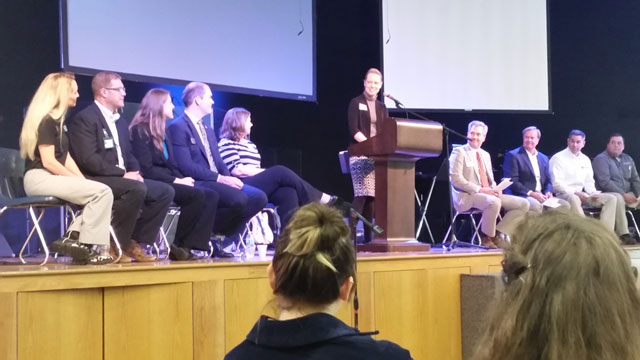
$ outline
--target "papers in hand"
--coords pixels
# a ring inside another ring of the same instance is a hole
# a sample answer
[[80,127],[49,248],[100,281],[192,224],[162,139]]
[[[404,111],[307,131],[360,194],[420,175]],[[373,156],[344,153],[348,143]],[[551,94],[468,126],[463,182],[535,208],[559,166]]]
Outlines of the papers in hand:
[[542,203],[542,205],[551,208],[556,208],[560,206],[559,199],[555,197],[550,197],[552,198],[549,198]]
[[508,187],[513,184],[513,183],[510,178],[504,178],[495,188],[495,190],[503,191]]

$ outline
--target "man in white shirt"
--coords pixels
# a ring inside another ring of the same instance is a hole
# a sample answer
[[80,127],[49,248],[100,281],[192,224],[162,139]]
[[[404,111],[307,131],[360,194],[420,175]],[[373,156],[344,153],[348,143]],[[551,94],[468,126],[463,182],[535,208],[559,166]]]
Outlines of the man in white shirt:
[[[514,196],[502,194],[501,190],[497,190],[493,175],[490,155],[485,151],[481,147],[485,140],[488,129],[487,125],[480,121],[475,120],[468,123],[467,144],[453,149],[449,162],[453,204],[457,212],[465,211],[474,208],[482,211],[481,230],[482,244],[490,248],[496,248],[500,242],[496,230],[509,236],[529,209],[529,204],[526,199]],[[496,221],[501,208],[507,211],[501,222],[496,227]]]
[[550,160],[550,164],[553,188],[557,196],[569,202],[571,210],[584,217],[582,205],[591,206],[601,208],[600,219],[608,228],[616,232],[623,243],[635,243],[629,234],[624,201],[621,197],[611,193],[601,193],[596,190],[592,165],[590,159],[580,152],[586,143],[586,137],[583,131],[573,129],[569,134],[567,148],[555,154]]

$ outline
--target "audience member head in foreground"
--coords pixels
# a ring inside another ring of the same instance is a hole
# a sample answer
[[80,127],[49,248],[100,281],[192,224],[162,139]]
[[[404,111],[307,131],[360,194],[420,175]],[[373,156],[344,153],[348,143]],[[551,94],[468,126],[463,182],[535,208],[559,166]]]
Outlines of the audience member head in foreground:
[[518,229],[512,238],[511,246],[505,249],[503,261],[505,292],[483,341],[479,342],[475,359],[517,359],[521,360],[590,359],[632,360],[640,357],[640,301],[635,278],[628,255],[621,247],[615,234],[606,228],[598,221],[563,212],[548,212],[536,217],[529,217]]
[[338,211],[318,203],[312,203],[302,207],[296,212],[277,243],[272,263],[268,268],[268,277],[280,311],[278,320],[262,315],[244,341],[227,355],[226,359],[293,359],[324,358],[365,359],[374,358],[397,359],[411,359],[407,351],[390,342],[373,340],[369,334],[361,334],[338,319],[334,316],[342,304],[350,299],[355,279],[355,251],[350,238],[350,231]]

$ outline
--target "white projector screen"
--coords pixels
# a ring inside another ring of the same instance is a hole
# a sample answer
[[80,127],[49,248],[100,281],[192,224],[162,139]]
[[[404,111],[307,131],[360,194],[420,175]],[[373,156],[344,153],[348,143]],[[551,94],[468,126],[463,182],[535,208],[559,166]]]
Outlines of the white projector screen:
[[191,81],[200,81],[208,83],[217,90],[312,101],[316,100],[315,67],[315,47],[314,4],[312,0],[101,0],[61,0],[62,30],[62,65],[64,69],[90,75],[102,70],[114,71],[122,74],[124,79],[181,84]]
[[[447,110],[550,111],[549,81],[548,66],[547,5],[546,0],[382,0],[382,43],[385,92],[402,101],[406,108],[430,110]],[[385,99],[388,106],[395,107],[392,101]]]

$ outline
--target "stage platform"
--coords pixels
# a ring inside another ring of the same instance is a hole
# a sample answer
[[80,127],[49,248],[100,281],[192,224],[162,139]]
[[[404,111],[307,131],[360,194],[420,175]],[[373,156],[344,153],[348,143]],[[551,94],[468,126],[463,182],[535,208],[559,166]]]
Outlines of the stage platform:
[[[43,359],[95,359],[124,360],[195,359],[202,360],[219,359],[242,340],[261,313],[273,314],[272,293],[266,278],[266,268],[270,259],[206,260],[94,266],[75,266],[51,263],[41,267],[33,265],[0,265],[0,359],[12,360]],[[455,360],[461,358],[460,273],[500,272],[501,251],[456,249],[450,252],[434,249],[428,252],[375,254],[358,253],[359,327],[361,331],[380,330],[378,338],[391,340],[410,350],[414,359]],[[352,305],[342,307],[339,317],[349,324],[354,324]]]

